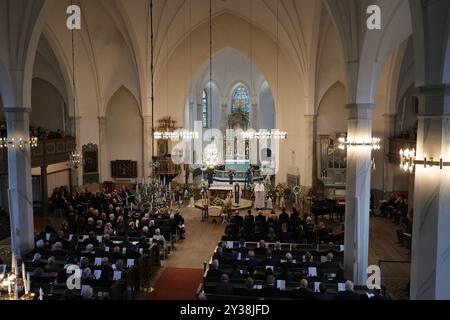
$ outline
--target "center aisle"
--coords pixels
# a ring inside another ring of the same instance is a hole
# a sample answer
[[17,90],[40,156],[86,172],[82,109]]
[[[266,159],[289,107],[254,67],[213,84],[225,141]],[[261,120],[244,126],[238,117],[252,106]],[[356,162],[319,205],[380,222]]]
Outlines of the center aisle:
[[208,262],[214,250],[225,231],[225,224],[214,224],[205,222],[201,222],[201,211],[196,208],[182,208],[182,214],[185,220],[186,234],[186,239],[178,242],[175,249],[168,259],[162,262],[164,267],[187,268],[199,268],[203,270],[203,262]]
[[225,224],[213,224],[201,221],[201,211],[196,208],[190,208],[184,207],[181,212],[184,218],[186,230],[186,238],[175,244],[176,248],[167,259],[161,261],[162,267],[156,278],[153,292],[148,294],[144,294],[143,300],[196,300],[195,294],[199,284],[203,281],[203,262],[208,262],[212,254],[225,230]]

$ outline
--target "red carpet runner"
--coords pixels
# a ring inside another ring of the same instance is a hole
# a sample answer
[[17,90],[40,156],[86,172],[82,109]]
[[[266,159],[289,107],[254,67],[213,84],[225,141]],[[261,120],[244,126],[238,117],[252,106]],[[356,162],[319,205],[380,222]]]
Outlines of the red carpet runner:
[[175,268],[166,268],[156,283],[155,288],[154,286],[155,291],[147,295],[147,300],[195,300],[196,298],[195,294],[199,285],[203,280],[203,269]]

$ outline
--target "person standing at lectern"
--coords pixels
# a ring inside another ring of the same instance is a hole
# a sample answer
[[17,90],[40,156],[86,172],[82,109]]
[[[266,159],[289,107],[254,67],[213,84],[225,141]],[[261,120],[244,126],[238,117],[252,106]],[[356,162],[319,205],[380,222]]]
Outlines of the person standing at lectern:
[[255,187],[254,191],[255,195],[255,207],[257,210],[261,210],[265,208],[265,188],[264,184],[260,181],[259,180]]
[[240,203],[241,193],[241,189],[239,183],[236,183],[234,186],[234,205],[235,207],[239,207]]

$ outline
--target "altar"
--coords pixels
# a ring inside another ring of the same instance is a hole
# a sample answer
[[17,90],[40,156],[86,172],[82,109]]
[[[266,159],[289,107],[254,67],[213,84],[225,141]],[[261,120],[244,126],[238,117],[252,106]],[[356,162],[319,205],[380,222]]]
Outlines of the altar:
[[236,172],[247,172],[247,171],[250,167],[250,161],[248,160],[226,160],[225,163],[225,171],[228,172],[231,168],[235,169]]

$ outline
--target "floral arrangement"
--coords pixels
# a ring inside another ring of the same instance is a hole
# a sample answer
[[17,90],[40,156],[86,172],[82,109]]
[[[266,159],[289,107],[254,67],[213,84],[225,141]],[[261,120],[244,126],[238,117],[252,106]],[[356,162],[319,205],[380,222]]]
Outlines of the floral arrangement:
[[211,203],[211,206],[224,207],[225,207],[225,201],[217,197],[213,199]]
[[227,176],[234,175],[236,174],[236,170],[232,167],[231,166],[227,173],[229,175]]
[[266,201],[270,199],[269,198],[273,200],[273,198],[274,200],[276,195],[275,193],[275,189],[272,185],[268,184],[266,184],[265,186],[266,194],[266,198],[265,196]]
[[294,194],[295,195],[297,196],[298,195],[301,193],[301,187],[297,185],[297,186],[294,187],[292,191]]
[[284,196],[285,188],[281,183],[277,185],[275,189],[275,194],[277,198],[280,198],[283,194]]

